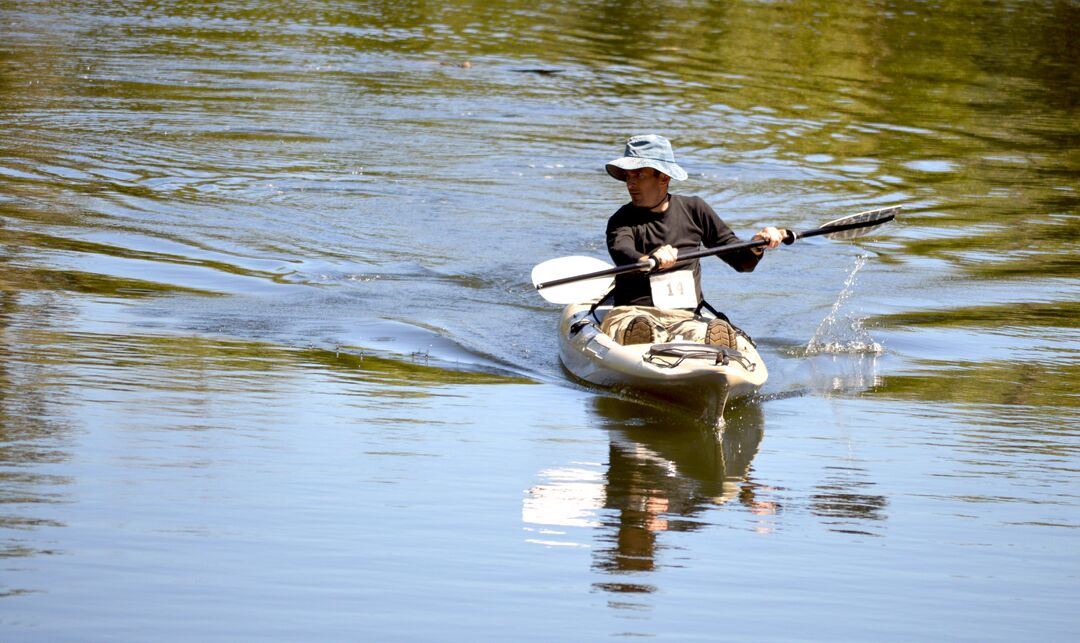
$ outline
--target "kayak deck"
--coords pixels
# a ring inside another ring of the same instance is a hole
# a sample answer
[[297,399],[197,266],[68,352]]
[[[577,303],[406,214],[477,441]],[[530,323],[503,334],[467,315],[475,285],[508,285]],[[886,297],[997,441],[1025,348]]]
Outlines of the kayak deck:
[[575,377],[590,384],[617,389],[631,389],[701,409],[703,419],[714,424],[721,422],[723,410],[729,400],[753,395],[765,382],[768,375],[764,362],[749,339],[740,335],[735,349],[692,342],[622,345],[600,330],[600,323],[612,307],[598,306],[594,315],[590,313],[591,303],[570,304],[564,309],[560,322],[560,358],[564,367]]

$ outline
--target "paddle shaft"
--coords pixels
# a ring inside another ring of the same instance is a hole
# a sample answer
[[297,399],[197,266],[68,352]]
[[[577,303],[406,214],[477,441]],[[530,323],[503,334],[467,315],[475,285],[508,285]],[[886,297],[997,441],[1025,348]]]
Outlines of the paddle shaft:
[[[657,265],[655,259],[650,258],[633,264],[627,264],[599,271],[557,279],[535,285],[536,290],[590,279],[638,271],[654,271]],[[851,223],[824,226],[803,232],[795,232],[787,230],[783,243],[788,246],[800,238],[837,233],[864,227],[883,224],[895,218],[895,213],[870,222],[862,221]],[[734,252],[746,249],[768,246],[768,242],[764,238],[689,252],[679,257],[672,267],[681,265],[698,258]]]

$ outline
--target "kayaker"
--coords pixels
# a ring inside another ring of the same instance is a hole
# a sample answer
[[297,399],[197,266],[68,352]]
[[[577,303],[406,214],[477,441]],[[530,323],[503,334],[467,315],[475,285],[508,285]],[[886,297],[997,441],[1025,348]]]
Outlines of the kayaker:
[[[626,183],[631,202],[623,206],[609,219],[606,232],[609,252],[616,265],[635,263],[653,257],[659,264],[661,273],[632,272],[615,276],[614,308],[603,319],[602,330],[621,344],[655,343],[680,340],[734,346],[735,331],[725,319],[707,320],[696,313],[702,298],[699,260],[675,270],[663,271],[675,264],[679,252],[736,243],[741,241],[702,198],[672,194],[668,191],[670,180],[684,181],[688,174],[676,163],[670,142],[664,137],[651,134],[629,138],[623,156],[606,164],[606,170],[614,178]],[[753,248],[718,256],[740,273],[752,271],[763,256],[764,248]],[[782,243],[786,231],[769,225],[752,238],[766,240],[770,249]]]

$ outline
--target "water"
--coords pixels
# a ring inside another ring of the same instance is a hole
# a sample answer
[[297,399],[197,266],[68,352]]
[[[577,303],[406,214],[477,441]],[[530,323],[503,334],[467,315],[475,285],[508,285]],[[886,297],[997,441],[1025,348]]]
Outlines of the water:
[[[670,3],[664,6],[534,3],[137,3],[28,1],[0,6],[0,625],[4,640],[403,640],[664,638],[1066,640],[1076,629],[1078,497],[1078,232],[1080,7],[1068,0],[1000,3]],[[771,372],[760,399],[729,409],[721,437],[676,410],[575,385],[558,366],[554,330],[559,311],[531,291],[531,266],[565,254],[604,257],[602,225],[627,196],[602,170],[629,135],[653,131],[669,136],[691,178],[677,190],[705,197],[741,236],[770,223],[801,230],[869,208],[902,204],[901,218],[872,238],[843,242],[814,238],[772,252],[750,276],[711,261],[704,265],[706,297],[755,337]]]

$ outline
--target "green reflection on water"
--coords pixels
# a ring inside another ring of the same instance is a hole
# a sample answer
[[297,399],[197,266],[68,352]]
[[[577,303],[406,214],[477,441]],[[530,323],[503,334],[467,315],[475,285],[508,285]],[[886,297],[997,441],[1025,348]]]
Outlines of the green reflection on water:
[[1020,302],[1003,305],[969,306],[933,311],[913,311],[877,316],[873,324],[880,326],[911,326],[997,328],[1011,326],[1019,328],[1080,328],[1080,301],[1062,301],[1058,302]]
[[[195,266],[240,276],[257,277],[277,282],[286,282],[282,274],[246,269],[226,262],[202,259],[173,254],[135,250],[118,246],[44,234],[20,231],[12,233],[9,237],[9,243],[25,249],[41,249],[97,255],[167,264]],[[176,290],[184,292],[202,292],[209,295],[214,293],[187,288],[177,287]]]
[[[444,366],[425,356],[395,356],[365,352],[361,349],[327,350],[312,348],[291,348],[266,343],[191,336],[112,335],[27,329],[19,331],[19,356],[22,361],[38,365],[82,365],[122,369],[117,371],[130,387],[177,391],[206,389],[208,377],[222,377],[213,386],[251,391],[269,390],[282,381],[263,378],[277,372],[287,373],[298,368],[313,368],[352,381],[379,384],[366,390],[369,395],[392,394],[421,397],[434,394],[434,387],[467,384],[510,384],[533,383],[531,379],[497,372],[468,369],[467,365]],[[102,370],[83,376],[90,384],[98,374],[109,381]],[[48,347],[36,351],[32,347]]]
[[120,296],[132,298],[183,293],[210,295],[215,293],[178,286],[128,278],[123,278],[87,272],[68,270],[55,270],[44,268],[12,268],[8,267],[0,278],[0,290],[24,291],[37,290],[55,290],[107,296]]
[[886,376],[867,394],[900,399],[961,404],[981,404],[1037,407],[1039,415],[1045,418],[1075,419],[1075,412],[1068,410],[1080,407],[1080,392],[1077,387],[1080,377],[1080,364],[1048,362],[1039,359],[1040,353],[1033,353],[1031,359],[1026,361],[988,361],[977,363],[933,362],[921,363],[925,369],[915,374]]
[[[417,389],[426,389],[434,385],[477,384],[523,384],[536,383],[532,379],[503,373],[475,370],[469,370],[441,367],[424,355],[416,355],[409,357],[393,358],[350,351],[344,352],[310,349],[303,352],[302,356],[314,363],[324,366],[347,378],[379,382]],[[427,395],[431,391],[415,390],[411,395]]]

